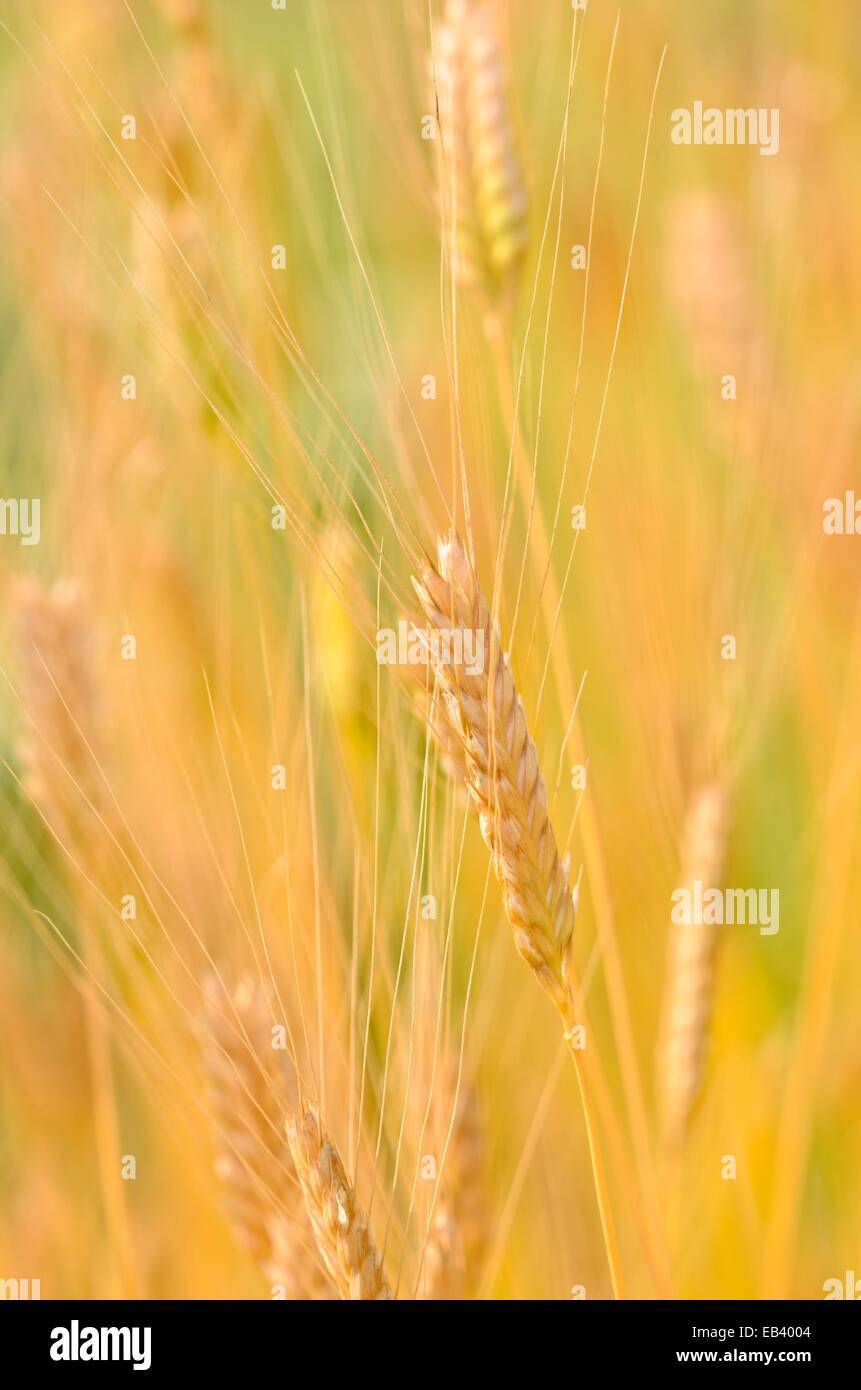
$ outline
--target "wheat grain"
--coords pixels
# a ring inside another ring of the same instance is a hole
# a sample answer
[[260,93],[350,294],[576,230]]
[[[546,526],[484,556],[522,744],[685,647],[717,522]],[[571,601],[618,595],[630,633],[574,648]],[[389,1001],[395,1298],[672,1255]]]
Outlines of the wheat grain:
[[517,150],[495,6],[485,0],[449,0],[435,41],[435,82],[442,142],[443,212],[454,225],[452,253],[456,276],[464,283],[476,286],[493,298],[513,288],[528,245],[527,196]]
[[366,1220],[356,1204],[354,1193],[336,1148],[326,1134],[315,1109],[304,1106],[299,1113],[290,1113],[287,1122],[288,1141],[305,1199],[306,1207],[319,1249],[336,1288],[344,1299],[378,1301],[392,1299],[392,1293],[383,1273],[382,1262]]
[[[657,1089],[662,1133],[669,1148],[678,1147],[684,1136],[701,1085],[709,1020],[711,1012],[717,927],[697,923],[672,926],[657,1057]],[[728,788],[719,780],[702,785],[691,801],[683,834],[681,863],[683,887],[699,881],[705,890],[717,886],[722,873],[728,813]]]
[[283,1130],[288,1116],[299,1103],[296,1077],[285,1051],[273,1049],[271,1015],[261,989],[243,980],[228,1002],[215,982],[210,982],[204,992],[208,1038],[205,1056],[209,1096],[220,1144],[216,1169],[225,1189],[225,1202],[240,1241],[273,1285],[282,1287],[287,1300],[318,1300],[335,1298],[334,1288],[314,1259],[315,1244]]

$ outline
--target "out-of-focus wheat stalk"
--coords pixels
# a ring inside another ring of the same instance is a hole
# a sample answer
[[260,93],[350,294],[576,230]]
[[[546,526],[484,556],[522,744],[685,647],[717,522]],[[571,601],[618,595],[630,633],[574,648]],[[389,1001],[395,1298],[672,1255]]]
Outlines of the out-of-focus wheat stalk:
[[[469,792],[477,808],[483,837],[490,850],[517,950],[558,1009],[577,1072],[592,1159],[597,1197],[614,1292],[621,1298],[624,1285],[595,1121],[576,1037],[573,984],[569,969],[569,951],[576,915],[576,892],[571,890],[549,818],[546,792],[534,743],[529,735],[524,708],[485,597],[462,543],[454,537],[438,542],[438,568],[426,563],[413,583],[429,624],[431,660],[444,694],[451,723],[464,747]],[[452,659],[457,647],[450,635],[467,631],[483,637],[482,671],[471,673]]]
[[[27,719],[19,748],[26,788],[61,844],[100,869],[104,847],[91,823],[86,831],[81,824],[84,800],[98,813],[105,801],[98,754],[99,705],[94,667],[94,628],[80,590],[72,583],[61,583],[49,590],[34,580],[19,585],[15,598],[21,671],[21,700]],[[103,972],[101,943],[73,879],[69,889],[78,908],[83,958],[88,976],[83,993],[89,1067],[93,1097],[94,1123],[103,1203],[109,1228],[117,1281],[125,1297],[135,1296],[134,1259],[121,1171],[121,1150],[109,1027],[100,1003],[96,1003],[92,982],[100,983]]]
[[287,1136],[310,1220],[320,1252],[337,1290],[344,1299],[371,1301],[389,1301],[393,1295],[384,1273],[381,1258],[364,1215],[358,1207],[353,1189],[336,1148],[324,1130],[318,1115],[313,1108],[305,1106],[287,1118]]
[[216,1169],[224,1185],[226,1205],[240,1240],[272,1285],[282,1287],[287,1300],[322,1300],[336,1298],[334,1288],[315,1258],[315,1242],[285,1135],[286,1118],[298,1106],[298,1088],[293,1068],[284,1050],[273,1048],[271,1015],[261,989],[244,979],[227,999],[215,981],[205,987],[207,1042],[205,1058],[210,1100],[220,1146]]
[[[682,1143],[701,1084],[712,1004],[714,965],[718,928],[707,924],[684,924],[671,927],[657,1059],[657,1089],[662,1135],[667,1146],[674,1150]],[[729,797],[725,782],[714,780],[698,788],[689,807],[682,837],[682,886],[689,889],[698,881],[705,891],[719,886],[724,861]]]
[[490,0],[447,0],[444,18],[435,35],[435,80],[442,145],[441,156],[444,216],[453,233],[451,252],[456,275],[461,282],[475,287],[492,301],[514,290],[528,244],[528,200],[517,149],[495,4]]

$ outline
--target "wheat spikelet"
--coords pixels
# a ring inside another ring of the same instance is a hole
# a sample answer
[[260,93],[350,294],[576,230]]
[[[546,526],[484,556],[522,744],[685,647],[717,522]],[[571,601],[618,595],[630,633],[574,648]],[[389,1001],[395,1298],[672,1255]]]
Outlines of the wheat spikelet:
[[287,1116],[298,1104],[295,1074],[285,1052],[272,1048],[271,1017],[261,990],[245,980],[234,991],[228,1004],[215,982],[210,982],[204,992],[209,1038],[205,1058],[210,1101],[217,1129],[220,1151],[215,1168],[225,1189],[225,1203],[241,1242],[272,1284],[282,1286],[287,1300],[334,1299],[333,1287],[313,1258],[314,1242],[289,1150],[283,1136]]
[[[489,1215],[486,1184],[486,1150],[485,1131],[475,1090],[468,1081],[462,1080],[444,1163],[439,1191],[433,1212],[424,1255],[424,1298],[434,1300],[461,1300],[475,1296],[489,1234]],[[456,1088],[456,1066],[445,1066],[441,1085],[439,1109],[441,1116],[439,1152],[443,1153],[450,1116]]]
[[309,1106],[287,1116],[287,1136],[318,1247],[337,1290],[344,1299],[378,1301],[392,1299],[392,1293],[383,1273],[382,1262],[366,1220],[357,1207],[353,1190],[336,1149],[324,1131],[317,1113]]
[[436,69],[435,82],[442,140],[445,193],[442,204],[448,221],[454,220],[453,261],[456,275],[463,283],[478,286],[493,299],[513,287],[527,248],[528,237],[526,189],[516,147],[495,5],[486,0],[449,0],[435,42]]
[[525,714],[508,661],[491,620],[488,605],[461,542],[456,538],[439,543],[439,567],[424,566],[420,580],[413,581],[434,637],[453,629],[484,633],[484,669],[475,675],[444,660],[452,645],[440,640],[430,646],[436,674],[443,691],[451,722],[463,745],[469,791],[477,808],[483,836],[491,852],[517,949],[568,1023],[571,1018],[571,991],[567,973],[567,956],[575,919],[575,902],[548,817],[546,793],[534,745],[528,732]]
[[101,786],[97,764],[99,713],[94,675],[95,652],[93,631],[80,590],[71,582],[61,582],[49,590],[34,580],[19,583],[14,599],[18,629],[22,703],[28,718],[22,730],[19,748],[25,787],[56,833],[68,836],[84,795],[94,804],[99,799]]
[[[714,958],[718,928],[705,924],[672,926],[657,1058],[657,1085],[662,1132],[668,1147],[676,1147],[683,1138],[701,1084],[713,988]],[[687,816],[682,845],[682,885],[689,888],[699,880],[704,890],[717,886],[722,873],[728,816],[728,792],[723,782],[715,781],[703,785],[693,798]]]
[[[441,766],[457,788],[464,788],[466,781],[466,761],[462,743],[452,726],[446,711],[435,691],[433,673],[428,671],[428,664],[418,665],[409,664],[400,668],[412,711],[426,726],[432,736]],[[417,631],[422,632],[422,628],[418,626]]]

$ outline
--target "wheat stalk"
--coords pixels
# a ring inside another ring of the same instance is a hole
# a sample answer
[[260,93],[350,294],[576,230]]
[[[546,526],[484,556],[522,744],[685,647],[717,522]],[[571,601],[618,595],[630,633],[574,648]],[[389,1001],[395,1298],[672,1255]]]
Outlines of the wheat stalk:
[[[712,1007],[715,952],[719,930],[710,924],[682,924],[672,926],[657,1056],[657,1088],[662,1133],[667,1146],[676,1149],[683,1139],[701,1086],[709,1021]],[[728,792],[725,784],[718,780],[703,784],[691,800],[682,839],[682,885],[689,888],[698,880],[706,890],[719,884],[724,859],[728,813]]]
[[[19,582],[13,600],[17,620],[22,702],[27,718],[20,737],[19,752],[25,788],[63,849],[80,857],[94,876],[105,876],[105,843],[83,816],[86,802],[101,823],[110,810],[100,769],[99,708],[93,621],[80,588],[72,581],[61,581],[49,589],[33,579]],[[89,986],[82,995],[100,1188],[115,1255],[117,1281],[125,1297],[135,1297],[137,1288],[131,1232],[119,1164],[121,1148],[109,1023]],[[86,974],[100,987],[104,971],[102,943],[88,907],[82,902],[80,881],[76,878],[70,883],[70,898],[81,923],[81,951]]]
[[[518,952],[558,1009],[578,1078],[611,1279],[616,1297],[622,1297],[621,1268],[595,1121],[581,1054],[575,1034],[574,995],[569,968],[569,952],[576,914],[576,890],[571,890],[566,865],[561,861],[548,812],[547,797],[536,748],[529,735],[524,708],[477,576],[459,538],[438,541],[438,568],[426,562],[413,582],[429,625],[431,661],[444,695],[450,720],[464,748],[468,791],[478,811],[482,834],[489,849]],[[450,638],[459,631],[483,635],[483,670],[473,673],[451,660],[459,645]]]
[[518,157],[495,5],[484,0],[449,0],[435,38],[435,84],[442,140],[443,206],[454,230],[452,253],[455,272],[461,283],[476,286],[494,299],[513,287],[527,248],[528,237],[526,189]]
[[240,1241],[273,1285],[282,1287],[287,1300],[326,1300],[336,1296],[332,1285],[313,1257],[315,1243],[284,1133],[287,1117],[298,1105],[297,1079],[285,1052],[272,1048],[271,1015],[261,989],[243,980],[227,1002],[216,982],[210,982],[204,991],[208,1037],[205,1058],[209,1097],[220,1143],[216,1170],[225,1188],[225,1202]]
[[310,1107],[302,1107],[299,1112],[290,1112],[287,1121],[287,1137],[317,1245],[337,1290],[344,1299],[371,1301],[389,1300],[393,1296],[384,1274],[381,1260],[365,1217],[357,1206],[353,1189],[336,1148],[327,1135],[315,1110]]

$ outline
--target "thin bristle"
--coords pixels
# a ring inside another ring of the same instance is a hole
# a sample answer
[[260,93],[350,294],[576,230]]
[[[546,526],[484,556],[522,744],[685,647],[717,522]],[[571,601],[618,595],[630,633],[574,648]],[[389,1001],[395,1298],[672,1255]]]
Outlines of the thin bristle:
[[[718,929],[711,924],[672,925],[657,1062],[657,1085],[662,1132],[668,1147],[676,1147],[683,1139],[701,1086],[713,992],[714,960]],[[724,860],[728,813],[728,790],[723,783],[717,780],[701,787],[691,802],[683,835],[682,852],[682,886],[689,888],[696,882],[703,884],[703,891],[719,885]]]
[[383,1271],[381,1259],[364,1215],[357,1207],[354,1193],[336,1148],[326,1134],[315,1110],[307,1106],[299,1114],[291,1113],[287,1121],[288,1141],[318,1247],[337,1290],[343,1299],[369,1301],[389,1301],[393,1295]]
[[431,644],[435,672],[443,690],[451,722],[464,748],[468,789],[477,808],[483,837],[491,852],[495,871],[502,885],[506,912],[513,929],[516,948],[568,1023],[571,1015],[571,991],[566,962],[575,920],[575,902],[549,820],[546,793],[535,746],[528,733],[525,714],[508,661],[491,620],[488,605],[461,542],[455,539],[439,543],[439,569],[426,565],[414,584],[432,632],[438,635],[452,629],[483,634],[484,658],[482,671],[474,674],[444,659],[451,645],[441,641]]

